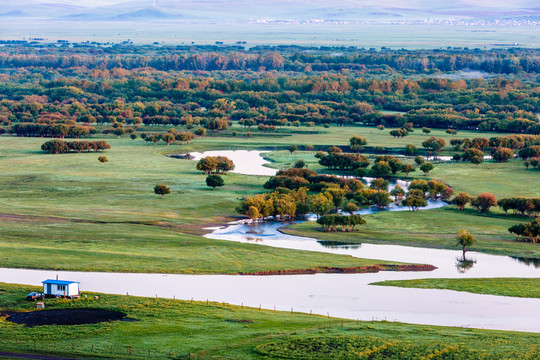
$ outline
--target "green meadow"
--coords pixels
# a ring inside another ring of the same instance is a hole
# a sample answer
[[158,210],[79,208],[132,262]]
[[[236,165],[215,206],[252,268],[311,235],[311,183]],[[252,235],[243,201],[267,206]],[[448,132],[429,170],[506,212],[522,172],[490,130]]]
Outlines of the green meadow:
[[[199,236],[209,231],[204,228],[226,223],[237,218],[235,208],[242,197],[263,192],[262,186],[268,177],[231,174],[225,175],[225,186],[213,192],[205,183],[205,176],[196,170],[194,161],[170,158],[165,155],[197,151],[227,149],[262,149],[270,152],[264,155],[277,168],[289,168],[297,159],[305,160],[310,168],[321,170],[312,151],[299,151],[292,154],[285,149],[292,143],[301,146],[314,145],[321,150],[333,145],[346,145],[353,134],[368,137],[368,146],[383,146],[399,153],[408,142],[419,146],[427,136],[417,131],[403,139],[395,140],[384,130],[362,127],[294,127],[279,129],[278,133],[261,133],[254,130],[251,138],[244,137],[249,129],[235,126],[227,131],[198,139],[187,145],[152,145],[140,139],[105,138],[113,147],[105,153],[110,162],[103,164],[97,161],[98,154],[89,153],[49,155],[41,151],[40,146],[47,139],[0,136],[0,228],[2,255],[0,266],[38,268],[116,271],[194,273],[229,273],[300,269],[327,266],[345,267],[371,265],[373,261],[320,253],[295,251],[206,239]],[[534,244],[516,242],[506,228],[526,219],[504,215],[496,209],[484,218],[471,209],[459,213],[454,206],[436,210],[415,212],[383,213],[366,216],[367,224],[356,233],[320,233],[316,223],[306,223],[286,228],[287,232],[333,241],[362,242],[385,242],[428,247],[455,248],[455,233],[462,228],[469,229],[479,240],[473,250],[537,258],[540,253]],[[505,164],[485,163],[480,165],[448,163],[438,164],[429,177],[443,180],[459,191],[468,191],[471,195],[488,190],[499,196],[512,195],[532,196],[539,193],[538,171],[525,169],[520,160],[515,160]],[[168,184],[172,193],[162,198],[153,192],[154,184]],[[458,136],[493,136],[488,134],[462,132]],[[438,129],[431,134],[449,139],[449,135]],[[410,176],[426,178],[423,174],[416,172]]]
[[[126,314],[129,321],[111,321],[94,324],[70,325],[47,325],[32,327],[11,323],[2,317],[0,321],[0,335],[3,351],[31,353],[46,353],[51,355],[98,359],[168,359],[284,359],[352,359],[425,358],[442,359],[535,359],[538,354],[539,335],[534,333],[497,331],[416,325],[388,322],[370,322],[339,319],[301,313],[262,310],[213,302],[196,302],[166,299],[87,293],[87,297],[72,301],[49,299],[45,300],[46,308],[51,310],[72,309],[94,309],[118,311]],[[31,310],[35,304],[24,300],[25,294],[38,288],[27,286],[0,283],[0,308],[21,311]]]
[[416,288],[431,289],[444,289],[483,294],[507,296],[533,298],[540,298],[540,278],[480,278],[478,279],[472,278],[466,279],[426,279],[393,281],[384,281],[370,284],[373,285],[390,286]]

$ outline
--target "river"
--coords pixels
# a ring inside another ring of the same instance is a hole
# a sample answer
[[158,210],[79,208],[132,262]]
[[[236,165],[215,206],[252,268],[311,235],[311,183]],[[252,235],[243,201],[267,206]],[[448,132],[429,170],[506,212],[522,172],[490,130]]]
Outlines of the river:
[[[285,224],[274,222],[248,224],[238,223],[213,229],[208,238],[236,241],[283,248],[323,252],[380,260],[431,264],[437,266],[436,270],[429,272],[401,272],[383,271],[378,273],[356,274],[328,274],[272,276],[142,274],[49,271],[17,269],[0,269],[0,282],[39,285],[45,278],[59,278],[80,281],[82,290],[109,293],[184,299],[205,300],[288,311],[312,313],[361,320],[383,320],[422,324],[536,332],[540,333],[540,299],[533,299],[474,294],[449,290],[411,289],[369,285],[376,281],[428,278],[507,277],[540,277],[540,269],[529,263],[508,257],[467,252],[467,262],[463,264],[460,251],[388,245],[361,244],[357,245],[332,245],[309,238],[283,234],[278,229]],[[246,171],[238,165],[246,161],[241,150],[232,153],[221,151],[217,154],[230,157],[237,165],[236,171]],[[249,163],[254,174],[261,175],[267,168],[264,161],[257,160]],[[407,209],[395,207],[394,211]]]

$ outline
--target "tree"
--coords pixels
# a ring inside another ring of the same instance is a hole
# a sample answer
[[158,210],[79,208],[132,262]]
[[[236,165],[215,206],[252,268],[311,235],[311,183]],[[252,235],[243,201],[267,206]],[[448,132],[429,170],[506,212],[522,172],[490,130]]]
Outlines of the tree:
[[429,172],[433,170],[434,169],[434,165],[430,162],[425,162],[427,163],[423,163],[420,167],[420,170],[423,171],[426,176],[430,173]]
[[163,184],[159,184],[155,186],[154,189],[155,194],[161,195],[162,197],[163,198],[165,194],[170,194],[170,188]]
[[107,157],[108,156],[99,156],[98,159],[99,162],[104,163],[108,162],[109,161]]
[[333,201],[321,193],[320,193],[311,197],[309,202],[310,204],[311,210],[316,214],[320,216],[328,213],[333,207]]
[[401,203],[406,194],[405,190],[399,185],[396,185],[392,190],[390,193],[393,197],[394,195],[395,201],[398,205],[399,204]]
[[130,136],[131,139],[134,140],[137,138],[137,134],[133,133],[131,133]]
[[457,245],[462,246],[463,252],[463,258],[465,258],[465,252],[467,251],[466,247],[470,247],[474,244],[476,240],[472,234],[465,230],[460,230],[456,238],[457,241]]
[[355,151],[359,151],[363,150],[364,146],[367,145],[367,139],[363,137],[357,136],[359,135],[354,135],[354,136],[350,138],[350,146],[351,150]]
[[472,162],[470,163],[477,165],[477,166],[483,162],[483,157],[475,156],[473,157],[472,157],[470,161]]
[[514,152],[509,148],[499,147],[494,150],[492,154],[493,158],[496,162],[506,162],[514,157]]
[[457,206],[459,210],[464,210],[465,206],[471,201],[471,198],[469,194],[465,192],[459,192],[452,200],[452,204],[456,205]]
[[354,174],[355,176],[360,178],[361,179],[368,174],[366,168],[362,167],[359,167],[354,170]]
[[431,133],[431,129],[427,128],[428,127],[424,127],[423,126],[422,131],[424,134],[428,134]]
[[388,191],[389,181],[384,179],[385,178],[379,178],[374,180],[373,180],[370,186],[373,189],[379,191]]
[[400,159],[393,157],[388,160],[388,163],[391,169],[393,175],[394,175],[403,168],[403,164]]
[[344,207],[343,210],[351,215],[355,214],[353,213],[359,210],[359,208],[356,204],[352,202],[348,202]]
[[306,167],[306,163],[302,160],[301,159],[296,161],[293,167],[295,168],[299,168],[300,169]]
[[389,176],[392,170],[388,162],[384,161],[380,161],[376,163],[371,167],[371,174],[375,177],[385,177]]
[[406,174],[406,176],[409,176],[409,173],[412,172],[416,171],[415,167],[410,164],[404,164],[401,170],[402,172]]
[[421,196],[416,195],[418,194],[413,194],[413,191],[411,191],[408,197],[403,200],[403,204],[404,206],[408,206],[413,212],[416,212],[420,207],[424,207],[427,206],[427,201]]
[[485,216],[491,207],[496,205],[497,201],[496,197],[492,194],[488,192],[484,192],[471,200],[471,205],[478,209],[479,212],[483,214]]
[[251,220],[255,221],[259,219],[260,218],[260,214],[258,210],[255,206],[250,206],[248,209],[247,215],[249,216]]
[[225,174],[230,171],[234,170],[235,166],[232,160],[224,156],[219,156],[215,159],[217,160],[217,164],[216,168],[217,172],[221,171],[224,175]]
[[446,141],[442,138],[438,138],[433,136],[428,139],[422,142],[422,146],[428,150],[428,151],[432,151],[436,154],[440,152],[446,145]]
[[416,154],[418,150],[417,151],[417,147],[413,144],[406,144],[405,149],[405,154],[411,156]]
[[425,158],[419,155],[415,157],[414,160],[417,165],[423,165],[421,164],[425,163]]
[[298,150],[298,147],[295,145],[290,145],[288,149],[291,154]]
[[210,174],[212,171],[216,170],[218,165],[218,161],[216,157],[204,157],[199,160],[199,161],[196,166],[196,169],[202,171],[206,174]]
[[216,187],[220,187],[224,185],[224,181],[222,177],[221,176],[212,174],[207,176],[206,181],[207,186],[212,187],[214,192]]
[[379,191],[372,193],[370,196],[370,201],[375,205],[376,205],[378,209],[382,209],[392,203],[392,201],[390,197],[390,193],[389,193],[385,191]]

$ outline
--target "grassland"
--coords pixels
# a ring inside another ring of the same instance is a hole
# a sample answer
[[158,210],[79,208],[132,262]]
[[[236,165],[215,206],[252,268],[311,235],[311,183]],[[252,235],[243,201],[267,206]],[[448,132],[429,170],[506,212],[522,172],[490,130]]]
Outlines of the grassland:
[[[66,326],[39,326],[30,328],[0,319],[1,348],[5,351],[30,352],[99,359],[111,358],[120,359],[133,359],[148,358],[150,348],[150,358],[213,358],[217,359],[300,358],[309,359],[360,358],[360,352],[369,351],[382,356],[375,344],[394,351],[414,351],[408,358],[417,359],[443,349],[452,353],[457,360],[472,354],[492,359],[533,359],[538,353],[539,334],[414,325],[386,322],[361,322],[297,313],[269,311],[217,303],[209,303],[88,293],[88,297],[73,301],[46,299],[47,309],[95,308],[122,312],[135,321],[117,321],[94,324]],[[0,310],[27,311],[33,309],[34,303],[25,301],[24,297],[33,287],[0,283]],[[322,346],[307,348],[292,345],[306,342]],[[333,346],[337,341],[344,346]],[[366,340],[359,343],[359,338]]]
[[348,243],[376,243],[450,249],[461,249],[456,244],[455,236],[460,229],[466,229],[477,237],[477,242],[469,249],[493,254],[535,258],[540,258],[540,250],[537,244],[520,242],[515,241],[515,237],[506,230],[512,225],[523,222],[523,218],[495,214],[485,217],[470,209],[460,213],[455,207],[445,207],[435,210],[412,212],[408,211],[398,212],[382,212],[365,216],[367,222],[360,231],[354,233],[332,232],[334,233],[321,232],[318,224],[309,222],[293,225],[282,230],[288,234],[301,235],[328,241],[336,241]]
[[[1,266],[81,270],[174,272],[179,273],[229,273],[301,269],[328,266],[347,267],[369,265],[373,262],[326,254],[311,253],[211,240],[199,237],[207,226],[224,223],[231,220],[240,197],[265,191],[262,187],[267,178],[230,173],[225,178],[226,187],[213,192],[204,184],[205,177],[195,170],[195,162],[168,158],[166,154],[222,149],[266,149],[272,151],[266,155],[278,169],[288,167],[298,159],[306,160],[310,168],[322,170],[311,152],[299,151],[292,154],[284,149],[291,144],[306,145],[314,144],[320,148],[336,145],[346,145],[352,133],[367,136],[370,145],[384,146],[399,151],[407,142],[419,145],[427,136],[417,131],[404,139],[395,140],[386,131],[362,127],[305,127],[280,129],[277,134],[262,134],[255,131],[252,138],[242,137],[249,129],[236,126],[226,132],[197,139],[190,145],[151,145],[141,140],[106,138],[113,148],[106,153],[110,161],[105,164],[98,163],[96,153],[50,155],[38,150],[45,139],[0,136],[0,230]],[[385,242],[432,247],[454,248],[454,235],[460,228],[465,227],[480,239],[474,250],[536,258],[540,257],[537,245],[514,242],[506,228],[524,219],[504,216],[497,212],[484,217],[471,210],[461,213],[449,207],[435,211],[384,213],[369,216],[367,226],[356,234],[320,233],[316,224],[307,223],[292,227],[287,231],[328,240],[356,242]],[[498,196],[522,195],[531,196],[540,193],[540,184],[534,181],[537,172],[525,169],[518,160],[505,164],[484,163],[477,167],[470,164],[439,164],[429,177],[445,180],[458,191],[468,191],[473,194],[483,191],[492,191]],[[163,199],[153,193],[153,186],[159,183],[167,184],[173,192]],[[450,135],[435,129],[432,134],[449,140]],[[493,136],[488,134],[462,132],[459,136]],[[232,130],[240,132],[237,137],[232,136]],[[425,176],[413,172],[419,179]]]
[[373,285],[390,286],[414,288],[433,289],[445,289],[483,294],[532,298],[540,298],[540,278],[477,278],[470,278],[468,279],[424,279],[396,281],[384,281],[371,284]]
[[[79,223],[64,219],[42,219],[25,217],[14,223],[6,220],[0,222],[3,236],[0,240],[0,267],[23,268],[34,268],[81,271],[136,272],[199,274],[213,274],[222,273],[231,274],[281,270],[320,269],[324,267],[364,267],[382,263],[381,261],[356,258],[309,251],[294,251],[257,245],[210,239],[194,235],[184,234],[177,230],[152,224],[148,225],[117,223]],[[394,264],[385,260],[383,264]]]
[[[189,148],[181,146],[152,146],[140,140],[108,139],[113,148],[107,152],[109,163],[99,164],[96,153],[55,155],[44,154],[39,148],[44,139],[0,137],[0,161],[3,171],[0,181],[0,247],[2,254],[0,267],[12,267],[129,272],[214,273],[240,273],[264,271],[311,269],[323,267],[361,267],[371,265],[377,262],[321,253],[296,251],[207,239],[197,236],[205,232],[204,227],[232,220],[239,199],[246,195],[261,192],[265,177],[230,174],[225,177],[226,187],[213,192],[205,183],[205,177],[195,170],[195,162],[168,158],[163,154],[216,147],[223,138],[199,139]],[[153,185],[165,182],[173,191],[163,199],[153,193]]]

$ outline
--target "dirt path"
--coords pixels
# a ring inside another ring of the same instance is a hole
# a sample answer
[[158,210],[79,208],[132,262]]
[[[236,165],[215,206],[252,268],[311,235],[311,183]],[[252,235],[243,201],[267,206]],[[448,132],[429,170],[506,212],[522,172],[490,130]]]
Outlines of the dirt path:
[[16,353],[8,352],[1,352],[0,350],[0,358],[2,357],[15,358],[23,359],[52,360],[85,360],[81,358],[73,358],[59,357],[43,355],[35,354]]

